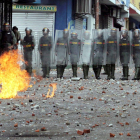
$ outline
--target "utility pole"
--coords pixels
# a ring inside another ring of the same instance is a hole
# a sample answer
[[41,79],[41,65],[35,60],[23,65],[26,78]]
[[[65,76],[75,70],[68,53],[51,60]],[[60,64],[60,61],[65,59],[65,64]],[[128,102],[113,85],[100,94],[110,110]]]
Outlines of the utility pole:
[[95,17],[95,29],[99,29],[99,0],[95,0],[95,14],[96,12]]

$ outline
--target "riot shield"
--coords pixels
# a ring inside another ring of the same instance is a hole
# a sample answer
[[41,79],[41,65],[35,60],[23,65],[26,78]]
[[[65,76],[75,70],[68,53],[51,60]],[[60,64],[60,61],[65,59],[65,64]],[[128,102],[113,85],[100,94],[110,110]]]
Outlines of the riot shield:
[[101,65],[100,66],[105,64],[105,40],[104,31],[106,30],[98,29],[99,30],[95,29],[91,32],[93,32],[93,40],[92,51],[92,55],[91,59],[92,65],[97,66]]
[[93,43],[92,38],[92,31],[88,30],[83,30],[82,33],[82,41],[81,45],[82,43],[81,47],[81,51],[80,62],[83,66],[85,64],[86,65],[90,65],[91,59],[91,52]]
[[55,44],[54,42],[55,48],[55,56],[54,61],[55,59],[55,65],[61,65],[66,66],[68,63],[69,47],[68,44],[69,37],[68,39],[69,35],[69,30],[65,29],[66,30],[56,30],[55,35]]
[[140,31],[137,29],[133,31],[132,36],[132,42],[131,49],[132,63],[131,63],[133,67],[134,65],[135,69],[136,67],[139,68],[140,66]]
[[40,55],[41,65],[42,68],[51,67],[53,64],[53,45],[54,47],[53,42],[53,38],[50,36],[46,36],[42,35],[39,40],[38,49]]
[[130,64],[130,59],[131,55],[130,50],[130,41],[131,43],[130,36],[130,32],[125,29],[124,29],[120,31],[120,35],[119,48],[120,62],[121,65],[124,66],[129,66]]
[[80,60],[81,46],[81,41],[82,33],[81,32],[83,31],[79,30],[70,30],[70,34],[69,37],[70,35],[69,46],[70,61],[70,62],[73,66],[74,65],[80,64]]
[[106,64],[111,64],[120,65],[118,64],[119,60],[119,30],[115,28],[111,29],[106,29],[106,51],[105,50],[106,54]]

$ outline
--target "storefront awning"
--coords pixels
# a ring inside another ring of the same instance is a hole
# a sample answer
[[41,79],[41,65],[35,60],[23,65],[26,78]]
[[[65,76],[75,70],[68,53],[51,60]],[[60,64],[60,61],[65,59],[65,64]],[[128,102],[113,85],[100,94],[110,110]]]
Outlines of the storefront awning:
[[130,4],[129,13],[131,17],[140,22],[140,11],[132,4]]

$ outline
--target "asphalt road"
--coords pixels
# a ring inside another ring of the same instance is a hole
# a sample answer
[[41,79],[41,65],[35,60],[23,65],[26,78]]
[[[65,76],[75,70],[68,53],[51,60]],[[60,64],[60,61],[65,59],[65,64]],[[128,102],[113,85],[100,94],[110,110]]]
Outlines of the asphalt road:
[[[33,87],[29,89],[25,92],[18,93],[19,97],[12,99],[0,99],[0,140],[6,140],[4,139],[15,140],[47,140],[51,139],[56,140],[109,140],[113,139],[118,140],[135,140],[140,139],[140,86],[139,81],[127,80],[129,81],[121,81],[122,70],[119,68],[116,69],[116,80],[106,80],[106,75],[101,75],[102,80],[96,80],[93,72],[91,68],[89,74],[89,79],[87,80],[82,79],[83,74],[81,69],[79,67],[78,72],[78,76],[82,78],[78,81],[73,81],[69,78],[73,75],[71,69],[66,69],[64,75],[64,79],[60,80],[56,78],[56,70],[51,70],[51,78],[47,79],[41,79],[41,77],[36,78],[32,78]],[[52,87],[48,87],[52,83],[57,83],[57,89],[53,98],[46,98],[48,90],[52,91]],[[134,70],[130,69],[129,73],[130,75],[129,79],[132,79],[134,75]]]

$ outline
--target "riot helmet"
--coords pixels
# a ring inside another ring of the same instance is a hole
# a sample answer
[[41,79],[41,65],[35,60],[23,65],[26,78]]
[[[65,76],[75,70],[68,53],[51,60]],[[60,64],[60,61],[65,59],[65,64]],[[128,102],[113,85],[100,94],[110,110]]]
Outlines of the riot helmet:
[[49,30],[49,29],[45,27],[42,29],[43,35],[48,35],[50,31]]
[[86,30],[85,30],[83,35],[84,39],[89,40],[90,38],[90,32]]
[[72,40],[73,39],[77,39],[78,34],[76,33],[78,32],[72,32],[71,35]]
[[31,35],[32,31],[33,30],[27,27],[25,29],[26,35]]
[[117,29],[113,28],[111,30],[111,35],[112,37],[116,37],[117,35]]
[[139,29],[135,29],[134,32],[134,36],[135,38],[139,38],[140,36],[140,30]]
[[9,31],[10,29],[10,24],[8,23],[4,23],[3,26],[3,30],[5,31]]
[[128,36],[128,30],[126,29],[122,29],[121,32],[122,37],[125,38]]
[[69,30],[68,29],[64,29],[63,32],[63,36],[64,38],[68,38],[69,34]]

